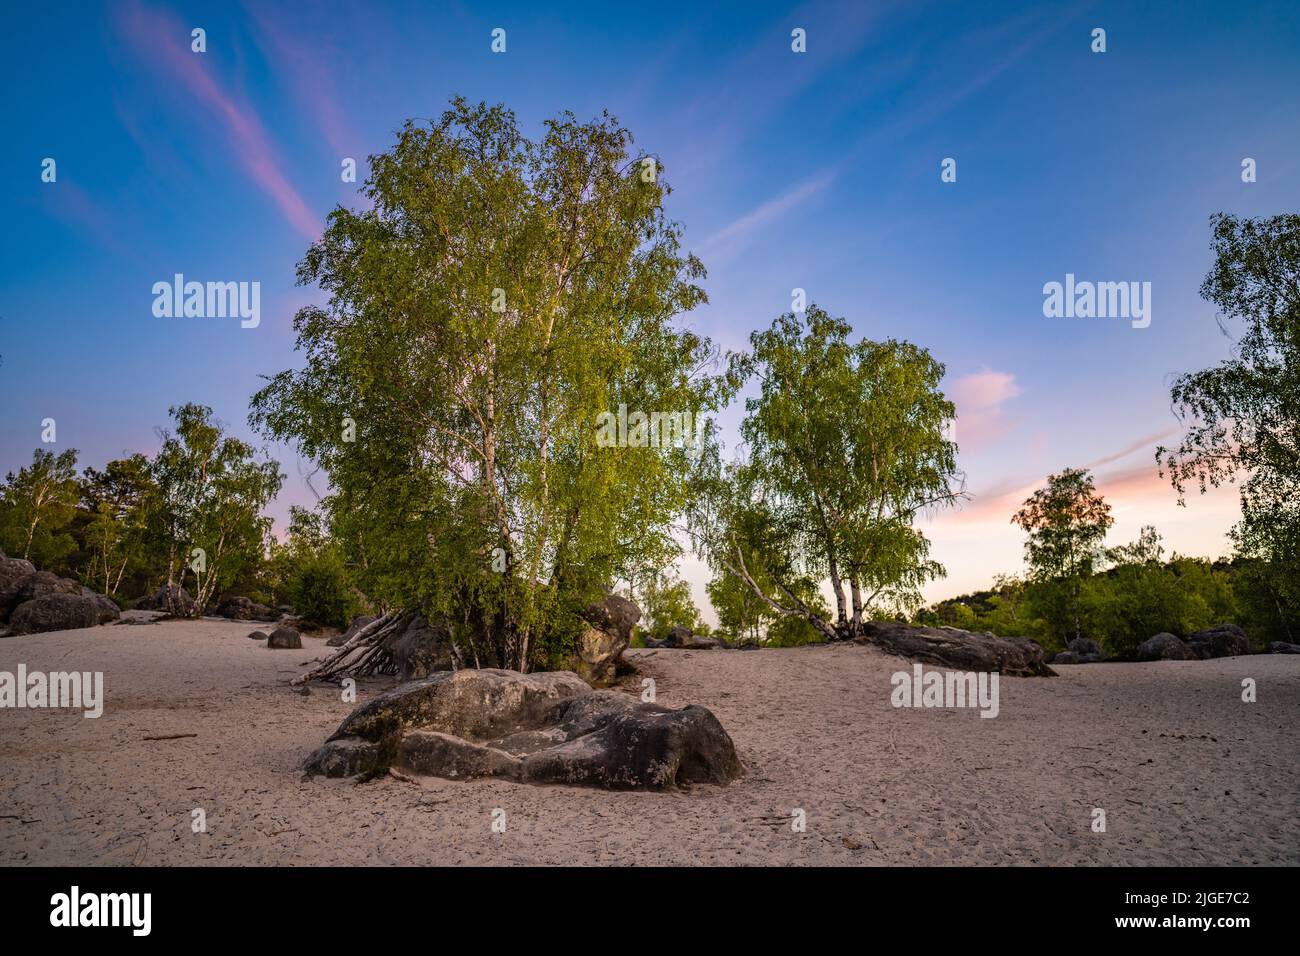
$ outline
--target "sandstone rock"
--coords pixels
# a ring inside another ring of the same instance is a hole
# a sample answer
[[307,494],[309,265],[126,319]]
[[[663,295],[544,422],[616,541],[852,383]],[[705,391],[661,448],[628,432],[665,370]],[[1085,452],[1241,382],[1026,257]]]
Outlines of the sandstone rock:
[[1234,624],[1225,624],[1190,634],[1186,642],[1193,652],[1201,659],[1208,659],[1251,654],[1249,641],[1244,630]]
[[7,620],[13,609],[23,600],[20,595],[26,582],[37,573],[31,562],[21,559],[0,556],[0,621]]
[[267,649],[300,649],[302,645],[299,633],[294,629],[287,627],[276,627],[267,638]]
[[332,637],[326,642],[327,646],[335,647],[343,645],[365,626],[376,621],[378,617],[362,615],[354,618],[346,631]]
[[674,710],[609,691],[591,691],[584,680],[572,672],[524,674],[501,670],[462,670],[440,673],[396,688],[358,707],[322,747],[309,757],[304,768],[310,774],[349,776],[395,766],[411,772],[451,778],[498,777],[524,782],[598,786],[619,789],[661,789],[701,782],[725,784],[743,772],[729,736],[709,711],[696,705]]
[[886,651],[912,660],[957,670],[997,672],[1007,676],[1056,676],[1045,661],[1041,645],[1027,637],[1000,637],[986,633],[978,633],[952,628],[917,627],[893,622],[866,622],[858,642],[875,644]]
[[579,636],[577,650],[571,663],[572,669],[594,686],[607,686],[617,674],[622,654],[630,644],[633,628],[642,616],[640,608],[629,599],[610,593],[599,603],[587,609],[583,617],[589,624]]
[[1137,650],[1138,659],[1144,661],[1167,660],[1197,660],[1197,654],[1185,643],[1174,635],[1166,632],[1162,632],[1139,644]]
[[426,677],[436,672],[451,670],[455,665],[450,632],[443,624],[431,625],[421,615],[415,615],[404,629],[385,639],[382,644],[392,657],[397,667],[399,680],[405,682]]
[[98,595],[88,596],[77,593],[54,592],[42,595],[18,605],[9,618],[10,636],[91,627],[116,619],[119,613],[115,605]]

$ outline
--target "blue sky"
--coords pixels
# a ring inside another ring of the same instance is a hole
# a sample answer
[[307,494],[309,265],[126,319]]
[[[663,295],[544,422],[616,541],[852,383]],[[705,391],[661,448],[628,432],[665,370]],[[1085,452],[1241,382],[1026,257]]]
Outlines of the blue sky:
[[[58,446],[80,448],[83,465],[154,446],[169,405],[200,400],[245,436],[248,398],[263,376],[294,364],[292,313],[316,294],[294,286],[294,267],[336,203],[357,203],[355,186],[339,181],[340,160],[386,149],[404,118],[438,116],[452,94],[508,104],[531,133],[560,109],[588,118],[608,108],[666,165],[670,210],[709,269],[710,304],[686,320],[728,349],[788,308],[793,287],[872,338],[907,337],[945,362],[971,503],[926,525],[950,577],[927,590],[935,598],[971,589],[1020,566],[1021,534],[1008,523],[1012,509],[1050,470],[1090,465],[1116,511],[1115,543],[1154,522],[1179,551],[1217,556],[1237,510],[1232,490],[1176,508],[1174,494],[1154,475],[1153,447],[1177,427],[1168,407],[1169,377],[1219,361],[1229,346],[1196,290],[1210,262],[1208,216],[1219,210],[1261,217],[1300,208],[1300,7],[1293,3],[1159,3],[583,4],[281,3],[127,3],[30,5],[9,11],[1,46],[12,79],[5,98],[0,273],[0,470],[29,461],[45,417],[58,421]],[[154,318],[151,286],[179,272],[198,280],[259,280],[263,322],[245,330],[234,320]],[[1045,319],[1042,286],[1070,272],[1085,280],[1152,282],[1152,325],[1137,330],[1121,319]],[[312,499],[292,449],[273,448],[289,478],[274,513]],[[689,560],[684,567],[703,604],[703,571]],[[207,53],[190,52],[192,28],[206,29]],[[943,158],[957,159],[957,182],[940,182]],[[793,28],[807,30],[807,53],[790,51]],[[494,27],[506,29],[507,53],[490,52]],[[1257,182],[1241,182],[1242,158],[1257,160]],[[57,182],[41,182],[43,158],[57,160]],[[1093,28],[1106,29],[1107,52],[1091,52]]]

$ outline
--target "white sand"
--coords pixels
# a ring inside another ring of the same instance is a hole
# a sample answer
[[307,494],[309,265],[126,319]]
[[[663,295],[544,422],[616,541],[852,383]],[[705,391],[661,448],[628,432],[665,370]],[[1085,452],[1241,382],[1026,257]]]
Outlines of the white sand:
[[[1300,656],[1260,656],[1213,661],[1062,667],[1060,679],[1001,679],[1001,716],[982,720],[976,711],[906,710],[889,706],[890,674],[910,664],[857,646],[740,652],[630,651],[657,684],[659,703],[712,708],[732,736],[748,774],[731,787],[668,793],[621,793],[490,781],[303,781],[296,768],[351,710],[330,687],[299,696],[286,681],[326,648],[307,636],[303,651],[270,651],[245,636],[255,625],[206,620],[147,626],[113,626],[0,640],[0,670],[103,670],[107,704],[98,721],[67,711],[0,710],[0,864],[951,864],[1297,864],[1300,860],[1296,731],[1300,726]],[[1258,703],[1241,703],[1241,678],[1258,680]],[[807,832],[793,833],[788,821],[794,808],[806,810]],[[1107,811],[1107,833],[1091,832],[1093,807]],[[192,809],[206,810],[207,833],[191,832]],[[491,832],[493,808],[506,811],[506,833]],[[143,737],[182,733],[198,737],[146,742]],[[362,698],[392,683],[363,683]]]

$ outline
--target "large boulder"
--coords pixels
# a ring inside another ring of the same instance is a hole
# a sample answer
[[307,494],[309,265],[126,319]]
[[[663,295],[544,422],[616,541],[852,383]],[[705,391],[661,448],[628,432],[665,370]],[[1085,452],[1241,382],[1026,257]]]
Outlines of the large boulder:
[[576,673],[560,671],[525,675],[512,671],[487,669],[441,672],[387,692],[358,707],[304,765],[307,773],[334,776],[368,775],[392,766],[414,773],[448,778],[497,777],[523,782],[598,786],[615,789],[665,789],[695,783],[726,784],[743,772],[731,740],[712,713],[696,705],[674,710],[611,691],[592,691]]
[[364,627],[378,619],[374,616],[362,615],[353,619],[346,631],[333,636],[326,642],[327,646],[335,647],[342,646]]
[[571,668],[593,686],[606,686],[616,678],[623,653],[630,644],[633,628],[643,615],[640,609],[633,601],[611,592],[600,602],[588,608],[583,616],[587,625],[579,637],[576,650],[571,661]]
[[1269,653],[1274,654],[1300,654],[1300,644],[1278,641],[1280,642],[1272,642],[1269,647]]
[[1050,661],[1050,665],[1073,665],[1081,663],[1079,656],[1073,652],[1069,651],[1063,651],[1055,654]]
[[1001,637],[986,633],[977,633],[949,627],[934,628],[913,626],[894,622],[865,622],[857,642],[874,644],[887,652],[913,660],[955,670],[996,672],[1008,676],[1057,676],[1045,661],[1042,647],[1035,641],[1026,637]]
[[292,628],[280,626],[274,629],[269,636],[267,642],[267,649],[300,649],[302,645],[299,633]]
[[281,614],[279,610],[253,601],[249,598],[244,596],[227,597],[219,604],[214,613],[215,616],[241,621],[274,622],[279,620]]
[[1198,659],[1198,655],[1184,642],[1174,635],[1166,632],[1162,632],[1139,644],[1137,650],[1137,658],[1142,661],[1171,660],[1193,660]]
[[20,604],[9,617],[9,628],[11,636],[91,627],[114,620],[121,615],[116,605],[99,595],[75,593],[54,592],[45,594]]
[[1234,624],[1223,624],[1212,628],[1195,632],[1187,637],[1187,644],[1199,659],[1208,659],[1251,654],[1251,650],[1248,638],[1243,629]]

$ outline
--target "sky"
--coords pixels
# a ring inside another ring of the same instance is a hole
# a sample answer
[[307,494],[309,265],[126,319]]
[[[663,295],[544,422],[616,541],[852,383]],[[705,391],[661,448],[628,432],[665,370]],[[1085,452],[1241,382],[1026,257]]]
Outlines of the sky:
[[[1155,446],[1180,434],[1168,397],[1172,377],[1224,360],[1232,342],[1197,289],[1211,262],[1208,218],[1218,210],[1251,217],[1299,211],[1300,190],[1300,5],[1290,2],[720,4],[165,3],[31,3],[8,10],[0,45],[8,70],[0,164],[0,472],[28,463],[34,447],[78,448],[83,466],[157,448],[170,406],[193,400],[210,406],[235,434],[266,443],[247,426],[248,400],[264,376],[300,364],[291,324],[295,310],[322,297],[295,284],[295,267],[336,205],[362,205],[340,164],[388,149],[404,119],[439,116],[452,95],[508,105],[530,135],[563,109],[589,119],[609,109],[665,167],[669,212],[707,268],[709,304],[682,320],[728,350],[790,308],[794,288],[868,338],[916,341],[943,362],[969,501],[922,523],[948,576],[925,589],[930,601],[988,586],[994,574],[1021,572],[1024,537],[1009,516],[1050,472],[1090,467],[1117,520],[1107,543],[1123,543],[1155,523],[1171,551],[1213,557],[1229,552],[1226,533],[1239,515],[1235,488],[1189,498],[1185,509],[1155,467]],[[178,273],[200,281],[259,281],[262,320],[155,317],[153,287]],[[1136,329],[1127,318],[1045,317],[1044,283],[1077,280],[1150,283],[1150,326]],[[268,445],[289,478],[272,511],[282,527],[291,504],[311,504],[326,485],[288,446]],[[707,569],[690,557],[681,566],[703,608]],[[738,406],[719,420],[729,453],[737,451]],[[43,420],[56,420],[56,442],[42,446]],[[193,29],[205,30],[206,52],[193,52]],[[1255,182],[1242,182],[1245,158],[1255,160]],[[496,28],[505,30],[505,53],[491,50]],[[806,52],[791,50],[794,30],[804,30]],[[944,159],[955,159],[956,181],[942,179]],[[1105,52],[1093,52],[1095,29],[1105,30]]]

